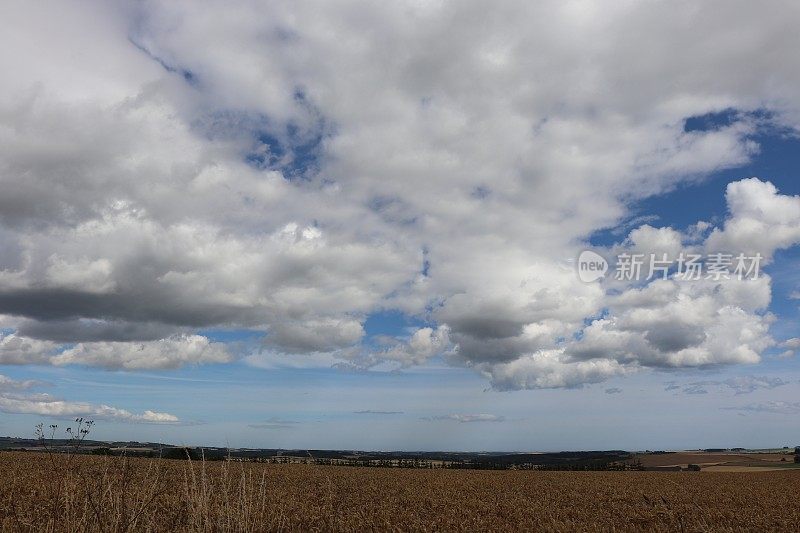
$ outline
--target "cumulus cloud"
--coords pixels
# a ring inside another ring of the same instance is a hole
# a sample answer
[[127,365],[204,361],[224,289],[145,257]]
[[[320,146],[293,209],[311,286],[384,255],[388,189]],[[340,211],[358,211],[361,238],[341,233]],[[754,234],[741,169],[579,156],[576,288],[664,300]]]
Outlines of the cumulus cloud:
[[792,196],[782,195],[772,183],[762,181],[757,178],[750,178],[731,183],[727,186],[726,195],[730,216],[722,229],[715,229],[710,235],[706,244],[707,249],[714,251],[753,254],[760,253],[769,260],[776,250],[787,248],[800,242],[800,196]]
[[361,364],[372,365],[387,362],[398,364],[401,368],[410,366],[423,364],[432,357],[438,355],[446,355],[452,347],[449,337],[449,328],[445,326],[438,326],[437,328],[425,327],[416,329],[407,340],[383,337],[384,348],[379,350],[373,350],[357,360]]
[[52,342],[34,339],[30,339],[13,334],[0,335],[0,363],[5,364],[47,364],[56,354],[58,349],[58,345]]
[[198,335],[176,337],[141,343],[104,342],[92,343],[83,343],[64,351],[52,358],[52,364],[59,365],[79,364],[114,369],[132,370],[137,369],[161,369],[176,368],[189,364],[225,363],[232,361],[232,356],[221,343],[211,343],[208,338]]
[[271,326],[266,342],[270,346],[287,353],[329,352],[355,345],[360,341],[364,334],[363,326],[358,320],[334,319],[329,318],[321,320],[314,320],[303,322],[296,321],[276,324]]
[[[0,362],[89,365],[115,369],[165,368],[233,360],[224,348],[195,333],[204,327],[263,330],[266,356],[251,359],[267,366],[295,357],[369,368],[384,363],[403,367],[422,364],[437,356],[483,373],[498,389],[575,387],[650,368],[678,368],[755,363],[770,345],[770,281],[709,283],[654,282],[644,287],[582,283],[563,262],[577,253],[596,231],[630,224],[634,202],[698,180],[710,172],[746,164],[757,151],[756,134],[764,127],[796,128],[800,124],[799,71],[790,54],[800,43],[789,9],[762,9],[753,3],[716,1],[683,8],[660,3],[508,2],[491,12],[474,2],[320,4],[300,2],[235,2],[177,2],[72,6],[17,2],[5,10],[0,45],[19,52],[1,57],[0,103],[0,313],[12,326],[0,339]],[[800,240],[800,200],[757,178],[728,185],[729,217],[720,228],[701,223],[684,234],[645,217],[618,247],[676,253],[685,245],[771,254]],[[431,324],[376,348],[366,337],[364,323],[372,312],[397,309]],[[729,122],[704,129],[686,128],[688,118],[732,109]],[[770,125],[755,118],[768,111]]]
[[29,389],[40,384],[32,381],[16,381],[0,374],[0,411],[11,414],[30,414],[58,418],[88,417],[94,419],[99,419],[130,423],[163,424],[173,424],[181,422],[176,416],[168,413],[146,410],[140,414],[107,405],[82,402],[65,401],[44,393],[21,393],[17,391]]
[[660,227],[658,228],[645,224],[634,229],[630,232],[626,241],[626,251],[629,253],[640,253],[648,257],[655,252],[660,260],[666,254],[667,259],[673,261],[677,259],[680,252],[684,250],[683,243],[684,237],[681,233],[670,227]]
[[757,363],[763,350],[775,343],[768,334],[771,315],[760,312],[769,300],[769,280],[764,278],[756,281],[729,280],[723,283],[709,283],[701,281],[658,280],[641,289],[632,288],[609,300],[609,316],[592,321],[582,332],[581,338],[568,344],[567,352],[574,360],[591,360],[599,358],[611,358],[622,363],[633,363],[650,367],[696,367],[742,363]]
[[586,384],[603,382],[612,377],[628,374],[636,371],[636,365],[625,365],[607,358],[597,358],[593,360],[574,362],[560,350],[552,350],[524,356],[511,362],[496,365],[486,364],[480,365],[479,369],[489,378],[493,387],[500,390],[555,388],[577,388]]

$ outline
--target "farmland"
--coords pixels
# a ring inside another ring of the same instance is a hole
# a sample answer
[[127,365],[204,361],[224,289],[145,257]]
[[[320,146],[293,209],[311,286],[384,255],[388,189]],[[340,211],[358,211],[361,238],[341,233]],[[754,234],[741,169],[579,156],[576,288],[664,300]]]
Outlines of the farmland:
[[292,464],[287,465],[221,461],[208,462],[16,452],[0,452],[0,525],[3,531],[122,531],[126,530],[235,531],[277,530],[290,531],[413,530],[492,530],[533,529],[559,531],[612,530],[792,530],[800,520],[800,506],[796,500],[800,487],[800,471],[790,469],[778,472],[575,472],[365,468]]
[[633,454],[630,461],[634,461],[646,469],[655,469],[675,467],[681,467],[685,469],[690,463],[696,465],[707,471],[740,471],[744,472],[780,470],[800,467],[795,461],[793,455],[786,453],[767,453],[761,452],[755,453],[743,451],[738,452],[730,451],[709,452],[705,451],[680,451],[678,452],[666,452],[654,454]]

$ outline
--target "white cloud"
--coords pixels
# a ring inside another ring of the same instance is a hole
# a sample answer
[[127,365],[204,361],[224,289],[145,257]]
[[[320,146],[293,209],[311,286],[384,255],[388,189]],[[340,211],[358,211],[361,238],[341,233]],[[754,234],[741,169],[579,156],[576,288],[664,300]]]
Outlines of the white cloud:
[[792,349],[796,349],[800,348],[800,338],[795,337],[786,340],[781,343],[781,346],[787,348]]
[[52,417],[89,417],[95,419],[104,419],[123,422],[164,424],[162,423],[176,423],[180,421],[176,416],[166,413],[161,413],[148,410],[141,414],[135,414],[123,409],[120,409],[105,405],[96,405],[88,403],[63,401],[40,395],[34,398],[14,398],[6,396],[0,396],[0,410],[6,413],[23,414],[31,414]]
[[447,326],[440,326],[436,328],[426,327],[415,330],[408,340],[392,339],[383,339],[388,345],[384,349],[371,351],[365,355],[361,355],[355,360],[360,364],[368,366],[386,362],[396,363],[403,367],[423,364],[432,357],[438,355],[446,355],[452,348],[449,337],[449,330]]
[[25,338],[14,334],[0,335],[0,364],[47,364],[56,352],[58,347],[55,343],[33,339]]
[[800,196],[781,195],[772,183],[753,178],[732,182],[727,186],[726,195],[730,216],[726,221],[724,229],[715,229],[708,238],[706,245],[708,250],[754,255],[760,253],[769,260],[776,250],[790,247],[800,242]]
[[778,355],[778,358],[784,359],[788,359],[794,357],[798,349],[800,349],[800,338],[790,338],[780,343],[779,346],[787,349]]
[[661,260],[666,253],[667,260],[673,261],[677,259],[680,252],[684,251],[683,242],[683,237],[680,232],[668,227],[655,228],[649,225],[642,225],[632,230],[628,236],[627,249],[626,251],[631,254],[635,253],[644,255],[649,258],[651,254],[656,254],[656,259]]
[[636,365],[623,365],[617,361],[606,358],[600,358],[587,361],[574,361],[559,350],[550,350],[524,356],[508,363],[494,364],[483,364],[476,367],[489,378],[493,387],[499,390],[581,387],[585,384],[602,382],[612,377],[628,374],[637,371]]
[[232,361],[233,357],[224,344],[211,342],[208,338],[198,335],[180,335],[154,341],[138,342],[92,342],[82,343],[66,348],[50,341],[42,341],[11,334],[0,336],[0,364],[43,364],[60,366],[77,364],[117,370],[172,369],[187,365],[198,364],[224,363]]
[[43,393],[25,393],[21,394],[11,391],[26,390],[40,384],[32,381],[16,381],[0,374],[0,411],[13,414],[28,414],[59,418],[87,417],[93,419],[98,419],[132,423],[163,424],[173,424],[181,421],[172,414],[147,410],[140,414],[133,413],[127,410],[101,404],[99,405],[83,402],[64,401]]
[[31,388],[40,384],[39,382],[32,380],[18,381],[1,374],[0,375],[0,393],[15,390],[23,390]]
[[132,370],[137,369],[154,369],[177,368],[185,365],[198,364],[223,363],[232,361],[232,357],[223,344],[210,342],[208,338],[198,335],[167,338],[156,341],[137,343],[109,342],[83,343],[64,351],[52,358],[52,365],[62,365],[79,364],[114,369]]

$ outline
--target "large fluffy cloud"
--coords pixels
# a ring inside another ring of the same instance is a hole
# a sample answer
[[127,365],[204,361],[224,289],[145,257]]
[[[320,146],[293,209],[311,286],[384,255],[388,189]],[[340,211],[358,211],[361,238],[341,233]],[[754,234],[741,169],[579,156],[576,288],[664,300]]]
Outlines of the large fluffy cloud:
[[[594,231],[627,221],[631,203],[723,168],[744,164],[758,148],[752,137],[762,127],[800,125],[800,70],[792,54],[800,40],[793,28],[800,17],[792,2],[778,2],[769,11],[749,2],[667,3],[505,2],[489,11],[478,2],[242,2],[143,2],[132,5],[11,2],[5,9],[0,47],[19,51],[0,58],[0,94],[0,314],[11,317],[0,347],[1,361],[90,364],[110,368],[160,368],[230,360],[224,350],[193,333],[204,326],[263,330],[267,350],[285,354],[322,354],[368,366],[384,360],[406,367],[440,355],[485,373],[498,388],[575,386],[648,367],[682,367],[755,362],[769,345],[769,278],[749,284],[662,282],[645,288],[582,283],[567,265]],[[749,180],[729,187],[730,218],[704,244],[750,252],[755,243],[766,256],[797,241],[798,205],[764,181]],[[434,324],[370,351],[362,325],[371,312],[394,308]],[[696,236],[644,225],[634,230],[620,248],[675,253]],[[728,122],[703,130],[685,129],[686,118],[733,109]],[[770,239],[753,241],[769,229]]]
[[768,261],[776,250],[789,247],[800,241],[800,196],[782,196],[772,183],[762,181],[756,178],[751,178],[728,184],[726,196],[731,216],[725,223],[724,228],[714,230],[708,239],[707,246],[710,250],[752,254],[761,253]]

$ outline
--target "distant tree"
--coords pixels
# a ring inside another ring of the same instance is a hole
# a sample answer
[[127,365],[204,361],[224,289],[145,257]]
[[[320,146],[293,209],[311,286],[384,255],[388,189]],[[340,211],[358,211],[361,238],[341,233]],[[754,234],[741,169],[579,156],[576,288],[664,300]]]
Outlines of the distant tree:
[[162,454],[162,458],[168,459],[189,460],[200,460],[200,456],[197,451],[191,448],[185,447],[173,447],[171,448],[167,448]]

